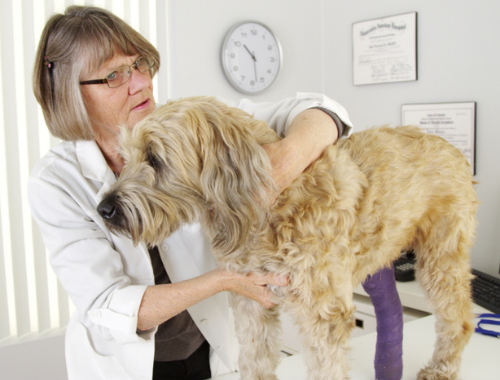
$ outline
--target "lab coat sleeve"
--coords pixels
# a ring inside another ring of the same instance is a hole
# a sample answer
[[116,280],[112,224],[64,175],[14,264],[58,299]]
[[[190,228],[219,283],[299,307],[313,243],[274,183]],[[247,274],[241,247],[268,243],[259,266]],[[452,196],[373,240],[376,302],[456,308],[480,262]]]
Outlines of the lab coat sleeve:
[[[32,175],[28,184],[29,200],[32,214],[39,227],[50,256],[50,262],[60,282],[73,301],[83,324],[96,329],[106,339],[114,339],[121,343],[143,339],[137,333],[137,315],[141,300],[147,285],[132,283],[130,278],[125,274],[120,254],[115,250],[103,230],[95,221],[89,197],[81,187],[69,185],[62,180],[63,176],[59,176],[57,181],[48,181]],[[67,182],[72,182],[72,178],[68,175]]]
[[345,125],[344,136],[350,136],[352,129],[352,125],[347,112],[344,107],[332,99],[323,94],[313,93],[297,93],[295,97],[286,98],[278,102],[274,102],[255,103],[250,100],[245,98],[237,102],[229,102],[224,100],[228,105],[239,108],[252,115],[257,119],[266,121],[270,128],[274,129],[281,137],[285,136],[288,128],[293,119],[304,110],[317,107],[326,109],[337,115]]

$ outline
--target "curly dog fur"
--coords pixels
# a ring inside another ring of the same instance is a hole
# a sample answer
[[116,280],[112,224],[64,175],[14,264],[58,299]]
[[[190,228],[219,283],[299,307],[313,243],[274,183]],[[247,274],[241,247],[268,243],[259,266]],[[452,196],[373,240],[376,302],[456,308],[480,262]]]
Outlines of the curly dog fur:
[[[214,253],[220,265],[242,273],[276,273],[290,278],[290,285],[274,300],[291,314],[303,335],[309,380],[345,380],[348,373],[347,357],[348,343],[354,320],[353,287],[384,266],[390,266],[403,250],[412,247],[417,256],[417,276],[435,310],[437,339],[431,362],[417,375],[420,380],[457,379],[462,352],[473,331],[471,307],[469,250],[473,243],[477,202],[470,167],[461,152],[439,137],[425,134],[412,127],[376,128],[356,133],[332,146],[269,206],[272,184],[269,159],[261,145],[280,139],[265,124],[237,109],[231,108],[211,98],[198,97],[171,102],[157,110],[121,137],[126,165],[120,177],[101,204],[107,206],[107,223],[114,232],[129,234],[135,242],[141,240],[153,245],[158,244],[184,223],[200,221],[211,239]],[[250,300],[235,295],[234,302],[238,334],[241,343],[240,368],[243,380],[275,380],[274,371],[279,361],[279,307],[269,310]]]

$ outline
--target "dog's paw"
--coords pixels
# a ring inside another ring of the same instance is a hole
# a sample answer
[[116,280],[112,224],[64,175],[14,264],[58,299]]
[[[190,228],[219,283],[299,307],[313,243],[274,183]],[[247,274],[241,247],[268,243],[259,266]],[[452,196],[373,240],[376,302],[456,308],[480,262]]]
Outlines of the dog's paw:
[[440,370],[432,367],[433,366],[428,366],[424,368],[418,373],[417,380],[457,380],[456,376],[451,376],[451,375]]

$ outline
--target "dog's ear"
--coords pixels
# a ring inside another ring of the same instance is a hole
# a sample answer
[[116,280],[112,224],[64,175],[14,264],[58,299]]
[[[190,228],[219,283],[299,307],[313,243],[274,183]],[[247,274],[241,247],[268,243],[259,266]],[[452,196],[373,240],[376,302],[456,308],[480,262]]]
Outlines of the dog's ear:
[[267,219],[267,211],[270,206],[270,195],[274,189],[274,184],[270,175],[271,167],[269,159],[265,151],[257,142],[250,130],[250,116],[242,111],[228,107],[222,104],[216,104],[216,107],[210,107],[210,112],[204,112],[205,126],[200,126],[199,134],[203,165],[201,176],[201,182],[202,190],[212,208],[208,215],[209,219],[208,226],[212,229],[213,245],[224,252],[229,253],[241,247],[246,243],[249,233],[254,230],[258,230]]

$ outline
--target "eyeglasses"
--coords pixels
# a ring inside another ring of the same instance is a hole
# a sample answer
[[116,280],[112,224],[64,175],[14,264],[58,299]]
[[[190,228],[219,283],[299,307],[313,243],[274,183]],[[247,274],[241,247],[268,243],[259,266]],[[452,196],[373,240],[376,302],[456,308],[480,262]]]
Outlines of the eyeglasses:
[[85,81],[81,81],[79,85],[100,84],[107,84],[111,88],[115,88],[120,86],[124,84],[129,81],[131,75],[132,69],[136,68],[139,72],[144,73],[149,70],[154,66],[154,62],[145,57],[139,57],[138,60],[131,65],[130,66],[126,65],[122,66],[108,74],[104,79],[98,79]]

